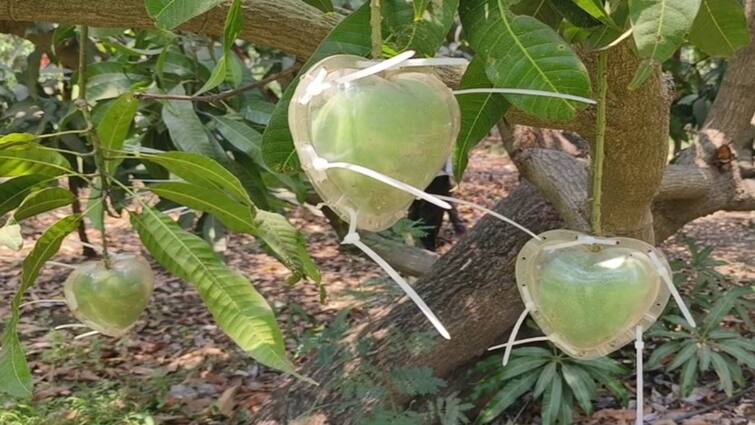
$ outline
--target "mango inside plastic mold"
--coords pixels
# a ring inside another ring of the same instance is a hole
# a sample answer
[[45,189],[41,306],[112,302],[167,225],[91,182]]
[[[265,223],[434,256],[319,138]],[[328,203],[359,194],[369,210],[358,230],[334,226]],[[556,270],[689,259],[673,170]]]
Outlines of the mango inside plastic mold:
[[323,169],[316,165],[321,157],[331,163],[347,163],[367,168],[422,190],[429,184],[448,158],[460,128],[459,106],[451,90],[428,68],[394,68],[356,79],[347,77],[365,68],[366,59],[357,56],[337,55],[322,60],[302,75],[289,107],[289,124],[302,167],[325,203],[348,223],[356,215],[358,228],[371,231],[384,230],[403,217],[414,196],[373,178],[342,168]]
[[553,230],[541,234],[539,239],[531,239],[520,252],[516,264],[516,279],[521,296],[531,315],[547,337],[564,352],[575,358],[592,359],[607,355],[635,339],[637,326],[648,330],[662,313],[668,301],[670,294],[652,257],[671,275],[671,269],[664,256],[652,246],[642,241],[628,238],[611,238],[615,245],[574,244],[584,234],[568,230]]

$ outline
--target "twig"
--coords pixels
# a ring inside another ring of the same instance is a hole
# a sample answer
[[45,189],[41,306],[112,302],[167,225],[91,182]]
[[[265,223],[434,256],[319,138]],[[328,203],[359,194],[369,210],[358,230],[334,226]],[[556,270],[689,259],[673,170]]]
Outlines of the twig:
[[210,95],[193,96],[187,95],[167,95],[143,93],[134,94],[136,98],[142,100],[171,100],[184,101],[214,103],[221,100],[239,95],[243,93],[260,87],[296,72],[300,68],[297,64],[285,70],[267,77],[263,79],[235,89]]
[[[755,384],[753,384],[748,387],[737,393],[720,401],[691,412],[678,416],[669,419],[667,418],[661,418],[664,420],[670,420],[674,422],[682,421],[702,414],[710,411],[727,404],[737,400],[748,393],[755,390]],[[651,422],[654,423],[661,419]]]
[[602,200],[602,183],[605,137],[606,120],[607,78],[607,58],[608,54],[605,50],[598,53],[597,78],[598,94],[597,117],[594,150],[592,153],[592,191],[591,218],[592,230],[595,235],[602,235],[602,220],[601,216]]
[[382,56],[382,47],[383,43],[382,30],[382,8],[380,0],[370,0],[370,6],[371,46],[371,55],[373,59],[380,59]]
[[89,40],[88,36],[89,32],[87,26],[80,26],[79,43],[79,76],[78,80],[79,96],[76,101],[76,105],[82,113],[84,119],[87,126],[86,136],[93,148],[94,157],[97,170],[99,174],[102,203],[103,207],[99,214],[102,222],[101,234],[102,254],[104,264],[106,268],[110,268],[110,259],[108,251],[108,242],[105,223],[105,211],[107,208],[107,199],[109,192],[109,177],[106,168],[106,164],[103,151],[99,137],[96,132],[91,115],[89,105],[86,99],[87,73],[87,57],[86,52]]

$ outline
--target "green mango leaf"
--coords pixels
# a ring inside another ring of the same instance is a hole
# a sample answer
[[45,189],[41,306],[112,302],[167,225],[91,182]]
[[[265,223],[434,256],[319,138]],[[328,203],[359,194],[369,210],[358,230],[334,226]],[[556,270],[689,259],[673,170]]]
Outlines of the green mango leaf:
[[167,199],[190,208],[211,214],[221,221],[227,228],[235,232],[250,233],[254,230],[254,220],[252,207],[240,203],[218,191],[190,183],[174,183],[170,182],[148,186],[148,189],[162,198]]
[[[198,154],[223,162],[228,161],[226,154],[217,144],[210,140],[204,125],[200,120],[196,113],[192,102],[185,101],[172,100],[163,103],[162,114],[163,121],[168,129],[170,135],[173,142],[179,150]],[[179,84],[168,93],[174,95],[186,95],[183,87]]]
[[[509,106],[505,99],[502,95],[493,93],[485,93],[483,94],[475,94],[461,95],[457,97],[461,115],[461,129],[454,148],[453,157],[453,170],[456,181],[461,181],[468,163],[469,151],[488,135],[491,129],[504,115]],[[460,83],[460,89],[493,87],[485,74],[485,63],[481,56],[476,56],[468,66]]]
[[205,83],[194,95],[196,96],[200,95],[221,85],[225,81],[228,72],[227,65],[227,58],[224,54],[216,64],[209,78]]
[[[262,147],[263,158],[270,168],[278,172],[297,172],[300,168],[298,158],[294,148],[293,140],[288,125],[288,107],[299,80],[294,80],[287,88],[277,105],[263,134]],[[370,33],[365,29],[369,28],[369,4],[365,4],[356,11],[342,20],[321,44],[303,66],[302,71],[306,70],[324,58],[336,54],[349,54],[361,56],[369,55],[371,46]]]
[[[549,0],[549,2],[557,13],[574,26],[573,28],[581,29],[594,27],[601,24],[600,20],[596,19],[580,7],[572,0]],[[565,35],[564,32],[561,33]]]
[[399,52],[410,50],[416,51],[419,55],[433,57],[445,39],[454,21],[460,0],[432,0],[408,2],[404,0],[383,0],[382,5],[384,22],[390,35],[388,43],[394,51]]
[[35,186],[49,179],[41,175],[30,174],[13,178],[1,183],[0,184],[0,216],[4,215],[10,211],[16,209]]
[[[530,373],[519,379],[513,381],[509,383],[493,397],[483,409],[479,419],[481,423],[489,423],[495,419],[505,410],[509,407],[522,395],[531,390],[539,375],[536,373]],[[560,383],[560,378],[557,379]]]
[[11,321],[7,326],[2,341],[2,347],[0,350],[0,393],[4,393],[19,399],[29,399],[32,395],[33,385],[31,372],[27,363],[24,351],[17,334],[15,321]]
[[80,216],[74,215],[62,219],[47,229],[37,241],[34,247],[23,262],[21,284],[11,303],[11,317],[5,328],[2,340],[2,348],[0,352],[0,392],[19,398],[30,398],[32,394],[32,377],[26,361],[24,352],[18,337],[16,327],[19,319],[21,303],[26,292],[35,282],[44,263],[57,253],[65,237],[77,228]]
[[90,64],[87,71],[88,75],[87,80],[87,91],[86,95],[89,102],[94,102],[106,99],[116,98],[145,85],[150,83],[151,79],[144,75],[135,73],[128,69],[126,64],[115,62],[101,62],[103,63]]
[[691,27],[700,7],[701,0],[629,0],[629,14],[636,46],[639,57],[647,60],[638,71],[630,87],[635,88],[642,84],[650,74],[648,70],[652,64],[659,64],[670,58],[681,45]]
[[37,140],[38,136],[28,133],[11,133],[0,137],[0,148],[6,148],[14,145],[32,142]]
[[252,158],[261,165],[264,165],[261,148],[262,139],[262,135],[252,127],[240,120],[234,119],[228,116],[211,116],[216,124],[216,128],[223,138],[230,143],[232,147]]
[[202,14],[224,3],[226,0],[146,0],[145,4],[148,14],[155,20],[158,27],[167,30],[171,30],[186,22],[192,18]]
[[259,362],[265,365],[295,375],[294,366],[287,357],[283,339],[271,307],[247,279],[238,272],[225,265],[204,240],[183,230],[167,216],[151,208],[146,207],[141,214],[131,214],[131,224],[137,231],[144,246],[158,262],[171,273],[193,285],[197,290],[220,327],[232,340]]
[[335,11],[333,4],[331,0],[303,0],[305,3],[317,8],[321,11],[327,13]]
[[19,224],[14,222],[7,222],[4,226],[0,227],[0,246],[4,246],[14,251],[20,251],[23,246],[23,238],[21,232],[21,228]]
[[604,9],[601,1],[595,0],[572,0],[573,3],[593,17],[604,22],[610,21],[610,18]]
[[[96,132],[100,140],[102,148],[107,151],[112,150],[118,150],[122,149],[132,123],[134,120],[138,107],[138,102],[134,97],[132,93],[125,93],[109,106],[102,119],[97,125]],[[106,168],[111,174],[122,160],[120,159],[106,159]]]
[[749,33],[743,7],[738,0],[702,0],[699,12],[694,21],[689,36],[690,41],[701,50],[711,56],[732,57],[736,51],[749,43]]
[[90,221],[93,228],[100,231],[104,230],[104,200],[102,190],[101,179],[97,176],[93,181],[86,209],[86,216]]
[[525,15],[533,17],[546,24],[552,28],[557,29],[564,18],[560,12],[553,6],[550,0],[539,0],[535,1],[522,1],[510,5],[510,11],[516,15]]
[[27,218],[71,204],[75,199],[74,195],[68,190],[58,187],[49,187],[30,194],[24,200],[20,206],[16,210],[14,214],[14,219],[19,222]]
[[210,188],[215,188],[226,192],[238,201],[250,206],[254,205],[244,189],[238,178],[220,164],[213,160],[196,153],[180,152],[173,151],[155,155],[142,154],[140,157],[145,160],[162,166],[167,169],[173,174],[191,183]]
[[295,274],[290,280],[294,283],[303,277],[307,277],[316,283],[320,283],[321,277],[319,270],[307,251],[306,243],[303,236],[282,215],[266,211],[259,210],[255,218],[256,224],[253,235],[260,240],[268,252]]
[[45,231],[37,241],[33,249],[24,260],[22,268],[23,272],[20,288],[13,301],[13,305],[16,307],[20,305],[23,295],[35,282],[41,269],[45,262],[54,256],[58,251],[65,237],[77,229],[81,217],[78,215],[71,215],[60,220]]
[[72,173],[69,163],[62,155],[57,152],[49,150],[33,145],[27,145],[22,147],[16,147],[0,150],[0,177],[13,177],[33,174],[50,177],[60,176],[64,174]]
[[[502,0],[476,0],[462,2],[460,13],[471,45],[485,61],[487,78],[497,87],[540,90],[558,93],[589,97],[591,92],[590,78],[585,67],[569,45],[552,29],[538,20],[528,16],[514,16],[505,7]],[[516,95],[505,95],[506,100],[519,109],[542,119],[554,121],[571,120],[578,110],[586,106],[563,99]]]

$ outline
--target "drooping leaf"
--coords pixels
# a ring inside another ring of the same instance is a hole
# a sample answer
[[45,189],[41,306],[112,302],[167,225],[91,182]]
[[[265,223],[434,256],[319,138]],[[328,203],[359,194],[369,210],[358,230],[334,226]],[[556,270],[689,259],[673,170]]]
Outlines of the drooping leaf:
[[686,362],[682,370],[681,375],[680,388],[682,397],[687,397],[692,391],[694,387],[698,373],[698,358],[694,356]]
[[199,185],[226,191],[240,202],[249,205],[253,205],[247,193],[236,176],[214,160],[195,153],[173,151],[155,155],[142,155],[141,158],[150,162],[163,166],[173,174],[189,182]]
[[41,175],[28,174],[30,175],[24,175],[10,179],[4,182],[0,183],[0,217],[13,209],[17,208],[34,187],[48,179],[48,178]]
[[23,399],[27,399],[31,397],[33,388],[32,376],[26,359],[24,351],[17,334],[15,320],[5,326],[7,326],[2,339],[2,347],[0,350],[0,393],[4,393],[16,398]]
[[[488,135],[492,127],[502,118],[508,107],[508,103],[502,95],[492,93],[462,95],[457,97],[461,115],[461,127],[453,153],[453,170],[456,181],[461,181],[468,162],[469,151]],[[474,58],[468,66],[460,83],[460,89],[493,87],[488,79],[485,73],[485,66],[482,56]]]
[[557,362],[550,362],[544,367],[542,369],[539,376],[532,393],[532,397],[536,399],[542,394],[545,389],[550,387],[552,381],[557,375]]
[[459,0],[432,0],[408,2],[404,0],[384,0],[382,4],[384,21],[389,30],[390,38],[389,45],[396,51],[414,50],[420,55],[433,57],[445,39],[454,21]]
[[14,251],[19,251],[23,246],[23,237],[21,233],[21,229],[20,225],[14,222],[7,222],[4,226],[0,227],[0,246],[4,246]]
[[[195,111],[192,102],[180,101],[173,100],[164,102],[162,112],[163,121],[168,129],[173,142],[179,150],[202,155],[220,161],[226,161],[227,157],[225,153],[217,144],[210,140],[204,125],[200,120]],[[185,95],[183,87],[179,84],[168,93],[174,95]]]
[[562,372],[564,380],[571,389],[573,394],[583,411],[589,415],[592,411],[592,398],[594,397],[595,389],[594,382],[590,376],[584,370],[577,366],[566,363],[562,364]]
[[0,150],[0,177],[13,177],[33,174],[52,177],[72,172],[68,161],[62,155],[57,152],[49,150],[33,145],[28,145],[23,147],[16,147]]
[[[277,105],[263,134],[262,149],[264,160],[269,167],[278,172],[294,172],[300,169],[299,162],[294,148],[293,141],[288,125],[288,107],[297,84],[295,79],[287,88]],[[343,19],[320,45],[304,65],[302,71],[306,70],[324,58],[336,54],[351,54],[365,57],[370,51],[370,32],[363,30],[369,27],[369,4],[365,4],[355,12]]]
[[[586,68],[568,44],[552,29],[538,20],[528,16],[515,16],[508,11],[501,0],[477,0],[462,2],[460,13],[470,44],[486,63],[486,74],[495,87],[531,89],[586,97],[590,97],[591,85]],[[514,95],[505,95],[506,100],[519,109],[542,119],[556,121],[570,120],[584,106],[569,100],[545,97]]]
[[670,372],[679,367],[696,355],[697,347],[694,341],[687,341],[677,353],[669,364],[665,371]]
[[244,153],[252,158],[261,165],[264,165],[261,149],[262,135],[250,126],[239,120],[234,119],[227,116],[213,116],[213,119],[216,123],[216,127],[225,140],[226,140],[237,150]]
[[6,135],[0,136],[0,148],[6,148],[17,144],[28,143],[37,140],[37,136],[29,133],[11,133]]
[[[121,150],[137,111],[138,107],[138,101],[129,93],[123,95],[110,105],[103,118],[97,125],[96,132],[100,140],[102,148],[107,151],[112,150]],[[106,159],[106,165],[107,171],[112,173],[121,161],[120,159]],[[116,156],[114,154],[109,154],[108,157]]]
[[524,375],[522,378],[507,383],[491,400],[483,409],[480,416],[480,422],[484,423],[488,423],[492,421],[515,402],[518,398],[531,389],[533,385],[538,378],[538,374],[534,373]]
[[94,102],[106,99],[116,98],[134,90],[147,84],[152,81],[148,77],[142,74],[138,74],[127,68],[125,64],[116,62],[101,62],[103,63],[90,64],[88,68],[87,87],[87,101]]
[[30,217],[71,204],[75,198],[73,194],[68,190],[58,187],[49,187],[30,194],[24,200],[14,213],[14,219],[18,222]]
[[642,84],[650,74],[650,70],[653,64],[659,64],[670,58],[681,45],[686,35],[691,28],[700,6],[701,0],[629,0],[629,11],[633,34],[639,57],[646,60],[637,72],[630,86],[634,88]]
[[251,233],[254,229],[253,212],[250,206],[239,203],[220,192],[190,183],[177,183],[169,182],[148,186],[149,190],[161,197],[193,209],[209,213],[216,217],[229,229],[236,232]]
[[156,22],[157,26],[163,29],[171,30],[194,17],[204,13],[224,3],[227,0],[146,0],[146,8],[148,13]]
[[739,298],[746,294],[752,294],[755,290],[750,287],[737,287],[730,289],[717,300],[713,305],[705,319],[703,325],[703,329],[706,331],[710,331],[714,329],[733,308]]
[[220,327],[231,339],[256,360],[264,365],[290,373],[295,373],[293,365],[287,356],[283,339],[271,307],[247,279],[238,272],[225,265],[204,240],[183,230],[167,216],[151,208],[145,208],[141,214],[131,214],[131,223],[138,233],[144,245],[157,262],[173,274],[193,285],[197,290]]
[[293,272],[292,281],[297,281],[302,277],[307,277],[318,284],[321,279],[319,270],[307,251],[306,243],[302,235],[280,214],[259,210],[255,218],[256,226],[253,234],[262,242],[267,251]]
[[711,362],[714,370],[718,376],[722,388],[730,397],[733,392],[733,384],[732,377],[729,365],[722,355],[717,352],[713,351],[711,354]]
[[671,341],[673,342],[668,342],[654,349],[651,354],[649,359],[645,365],[646,370],[652,370],[661,367],[661,362],[666,358],[677,351],[679,348],[679,343],[675,341]]
[[65,237],[76,229],[81,217],[78,215],[71,215],[60,220],[45,231],[35,244],[32,250],[23,261],[21,285],[12,303],[16,307],[20,305],[23,295],[35,282],[44,263],[57,253]]
[[697,47],[709,55],[716,56],[730,57],[739,49],[747,45],[749,41],[747,22],[742,5],[736,0],[703,0],[700,9],[693,23],[689,36],[690,41]]
[[726,340],[719,343],[720,350],[729,354],[740,363],[745,364],[750,370],[755,370],[755,355],[739,345],[732,340]]
[[543,425],[550,425],[554,424],[559,415],[561,402],[562,402],[562,395],[564,390],[563,385],[563,380],[558,376],[552,383],[550,389],[545,391],[542,404],[542,421]]

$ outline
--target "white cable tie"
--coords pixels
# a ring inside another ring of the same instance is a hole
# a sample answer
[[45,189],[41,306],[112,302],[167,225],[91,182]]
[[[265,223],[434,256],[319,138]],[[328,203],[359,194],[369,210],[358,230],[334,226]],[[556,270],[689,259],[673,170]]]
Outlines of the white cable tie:
[[[538,337],[534,337],[516,341],[511,344],[515,346],[536,342],[550,341],[551,339],[546,336],[542,336]],[[508,347],[510,343],[506,343],[497,345],[488,348],[487,351],[491,351],[499,349]]]
[[374,63],[374,64],[364,69],[343,76],[335,80],[336,84],[346,84],[381,72],[395,67],[413,57],[416,52],[409,50],[392,58]]
[[542,240],[542,238],[527,228],[513,220],[481,205],[468,201],[448,196],[438,195],[433,195],[438,198],[449,202],[469,206],[484,212],[519,229],[538,240]]
[[692,315],[673,282],[673,280],[664,266],[654,251],[648,251],[648,256],[656,267],[658,273],[663,280],[685,319],[692,328],[696,328],[696,323]]
[[556,98],[575,101],[588,104],[596,104],[597,102],[593,99],[574,95],[538,90],[507,88],[473,88],[471,89],[461,89],[453,91],[454,95],[481,94],[488,93],[492,93],[516,95],[523,95],[543,97]]
[[503,358],[502,363],[504,367],[508,364],[509,360],[514,344],[514,342],[519,331],[519,330],[530,311],[530,307],[527,305],[524,310],[520,315],[515,324],[509,336]]
[[[396,68],[419,67],[452,66],[463,66],[468,65],[469,61],[463,58],[437,57],[435,58],[419,58],[407,60],[395,66]],[[367,67],[372,66],[378,62],[375,61],[364,61],[357,62],[357,67]]]
[[635,420],[636,425],[643,425],[644,421],[644,388],[643,365],[643,353],[644,343],[642,339],[643,337],[643,330],[641,326],[637,326],[635,332],[636,364],[636,422]]

